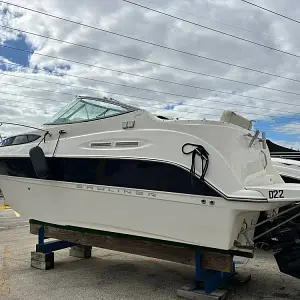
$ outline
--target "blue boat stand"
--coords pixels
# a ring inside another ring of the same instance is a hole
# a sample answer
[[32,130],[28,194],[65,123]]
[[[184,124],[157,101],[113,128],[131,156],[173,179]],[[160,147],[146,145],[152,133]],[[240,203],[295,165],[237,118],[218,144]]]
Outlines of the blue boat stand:
[[235,268],[235,264],[233,261],[230,272],[225,272],[207,269],[203,268],[202,263],[202,256],[200,252],[196,251],[195,254],[195,280],[194,284],[193,289],[199,289],[204,290],[206,294],[210,294],[218,288],[222,283],[226,283],[227,282],[232,278],[233,278],[236,273]]
[[39,229],[38,240],[38,244],[36,244],[36,252],[49,253],[58,250],[67,248],[72,247],[77,245],[76,243],[58,240],[57,241],[45,242],[45,235],[44,226],[41,226]]

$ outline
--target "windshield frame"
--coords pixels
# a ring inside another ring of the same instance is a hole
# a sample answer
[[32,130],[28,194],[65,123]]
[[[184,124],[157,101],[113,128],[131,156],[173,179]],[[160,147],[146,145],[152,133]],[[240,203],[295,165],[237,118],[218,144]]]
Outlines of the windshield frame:
[[[75,100],[69,103],[65,106],[52,117],[51,120],[43,124],[44,125],[56,125],[73,124],[100,120],[113,117],[118,116],[129,113],[135,111],[140,110],[139,108],[129,105],[126,104],[111,98],[109,99],[105,97],[101,98],[100,97],[82,96],[76,96]],[[126,111],[118,113],[118,114],[106,116],[104,117],[99,117],[83,120],[73,121],[61,123],[55,123],[56,119],[57,120],[66,113],[74,107],[79,102],[97,106],[96,104],[89,103],[84,100],[92,100],[110,104],[118,106],[121,108],[125,109]]]

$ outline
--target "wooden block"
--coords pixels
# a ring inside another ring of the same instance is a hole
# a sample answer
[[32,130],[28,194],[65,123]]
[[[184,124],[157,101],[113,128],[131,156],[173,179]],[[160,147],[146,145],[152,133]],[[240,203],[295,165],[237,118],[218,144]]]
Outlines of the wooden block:
[[70,252],[69,250],[69,255],[74,257],[81,258],[89,258],[91,257],[91,253],[92,247],[90,246],[79,245],[71,247]]
[[217,290],[211,293],[212,294],[207,294],[202,290],[198,289],[200,290],[195,289],[191,290],[189,286],[185,286],[180,289],[177,290],[177,296],[187,299],[196,300],[223,300],[227,298],[228,294],[229,293],[225,290]]
[[43,270],[48,270],[54,268],[54,262],[43,262],[39,261],[31,260],[31,267],[32,267]]
[[54,263],[54,252],[47,253],[37,252],[31,252],[31,260],[39,261],[44,262],[51,262],[53,261]]
[[228,273],[232,271],[233,256],[231,256],[226,254],[210,252],[208,252],[202,254],[202,264],[203,268],[220,271],[224,272],[228,272]]
[[49,269],[54,268],[54,252],[49,253],[35,252],[31,252],[31,265],[32,267],[44,270],[48,270]]

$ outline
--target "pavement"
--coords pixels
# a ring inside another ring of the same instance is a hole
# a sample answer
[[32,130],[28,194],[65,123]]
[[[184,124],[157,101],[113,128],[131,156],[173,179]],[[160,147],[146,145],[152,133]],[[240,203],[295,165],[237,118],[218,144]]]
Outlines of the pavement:
[[1,211],[3,209],[11,208],[6,204],[4,197],[2,196],[0,196],[0,207]]
[[[71,300],[85,300],[89,299],[106,300],[149,300],[168,300],[181,299],[176,294],[177,289],[191,282],[195,273],[192,267],[177,264],[155,259],[101,249],[93,248],[91,259],[81,259],[70,257],[67,249],[55,252],[55,268],[47,271],[40,270],[30,267],[30,254],[35,248],[37,237],[29,233],[28,221],[20,216],[10,209],[0,209],[0,300],[17,300],[21,299],[40,300],[56,299]],[[251,274],[253,279],[245,285],[231,290],[227,300],[300,300],[300,281],[287,275],[280,273],[271,253],[258,251],[254,259],[244,260],[243,264],[237,266],[237,271],[242,274]]]
[[[24,218],[21,218],[19,214],[13,210],[7,205],[6,205],[5,201],[3,197],[0,197],[0,233],[2,229],[3,230],[15,228],[24,227],[28,227],[28,220]],[[0,246],[1,244],[1,239],[0,241]]]

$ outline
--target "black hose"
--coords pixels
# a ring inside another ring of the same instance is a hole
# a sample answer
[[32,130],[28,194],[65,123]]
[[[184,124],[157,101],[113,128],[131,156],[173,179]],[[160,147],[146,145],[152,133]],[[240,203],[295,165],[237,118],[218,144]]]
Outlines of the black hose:
[[[208,153],[203,146],[198,144],[187,143],[182,146],[182,153],[186,154],[187,155],[192,154],[192,162],[190,172],[190,177],[191,185],[194,186],[194,177],[196,173],[195,172],[195,159],[196,155],[200,156],[202,161],[202,173],[200,177],[200,181],[203,182],[208,169],[209,161],[209,155]],[[184,149],[186,146],[190,146],[194,147],[193,150],[186,152],[185,153]]]

